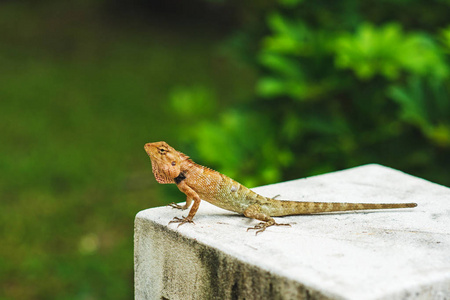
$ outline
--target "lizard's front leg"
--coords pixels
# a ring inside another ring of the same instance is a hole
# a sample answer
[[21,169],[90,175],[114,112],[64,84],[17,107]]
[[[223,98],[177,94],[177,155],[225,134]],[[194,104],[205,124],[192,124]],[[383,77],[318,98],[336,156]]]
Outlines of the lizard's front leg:
[[194,201],[192,208],[191,208],[187,217],[182,216],[182,218],[175,217],[172,221],[169,222],[169,224],[174,223],[180,223],[178,227],[186,223],[194,223],[193,221],[193,217],[194,217],[199,207],[201,200],[197,193],[192,189],[183,181],[182,181],[177,184],[177,185],[180,190],[181,191],[186,194],[187,198],[186,204],[188,208],[190,204],[188,205],[188,202],[190,202]]
[[167,205],[173,208],[184,210],[190,207],[190,206],[192,202],[192,197],[191,199],[188,195],[186,201],[185,205],[182,206],[174,202],[173,202]]
[[251,204],[244,212],[244,216],[255,219],[264,221],[253,227],[249,227],[247,230],[253,229],[257,230],[255,234],[257,234],[264,231],[267,227],[274,226],[292,226],[289,224],[284,224],[276,223],[274,219],[268,215],[265,214],[261,212],[261,210],[260,206],[256,204]]

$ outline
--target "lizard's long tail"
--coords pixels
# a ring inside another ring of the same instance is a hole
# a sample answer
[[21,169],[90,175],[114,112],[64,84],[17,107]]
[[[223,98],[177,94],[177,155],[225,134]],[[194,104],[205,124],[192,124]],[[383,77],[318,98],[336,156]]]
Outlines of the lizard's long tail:
[[290,201],[286,201],[280,200],[280,203],[283,208],[285,215],[292,215],[311,214],[329,212],[360,210],[383,209],[404,208],[409,208],[418,206],[416,203],[351,203],[327,202],[296,202]]

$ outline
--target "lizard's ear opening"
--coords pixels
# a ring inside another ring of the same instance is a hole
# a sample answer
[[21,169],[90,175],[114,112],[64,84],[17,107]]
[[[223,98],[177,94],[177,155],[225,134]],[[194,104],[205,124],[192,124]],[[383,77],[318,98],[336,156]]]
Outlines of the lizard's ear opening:
[[179,176],[179,175],[181,171],[180,166],[175,164],[174,166],[172,161],[172,163],[171,164],[167,166],[167,171],[169,175],[169,177],[173,179]]

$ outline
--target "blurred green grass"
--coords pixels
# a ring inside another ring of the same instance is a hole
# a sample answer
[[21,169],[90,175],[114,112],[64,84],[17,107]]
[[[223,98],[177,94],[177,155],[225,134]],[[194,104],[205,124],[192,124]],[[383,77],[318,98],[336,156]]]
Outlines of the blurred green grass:
[[133,294],[133,217],[139,210],[183,199],[182,194],[164,194],[153,178],[149,160],[143,149],[143,143],[164,140],[172,143],[186,124],[179,122],[168,104],[169,91],[175,86],[187,86],[200,83],[218,90],[222,102],[243,91],[251,92],[251,73],[221,56],[218,43],[224,33],[208,28],[180,26],[162,19],[155,20],[111,19],[88,7],[72,7],[57,3],[41,6],[10,2],[0,4],[0,174],[0,226],[2,241],[0,249],[0,299],[130,299]]

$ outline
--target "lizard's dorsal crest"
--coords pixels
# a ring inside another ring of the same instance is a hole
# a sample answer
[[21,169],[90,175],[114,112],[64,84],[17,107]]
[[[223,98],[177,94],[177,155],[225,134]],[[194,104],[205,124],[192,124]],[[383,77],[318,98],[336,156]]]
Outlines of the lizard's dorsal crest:
[[190,162],[190,157],[185,154],[181,152],[177,151],[181,160],[185,160],[187,161],[189,160]]

